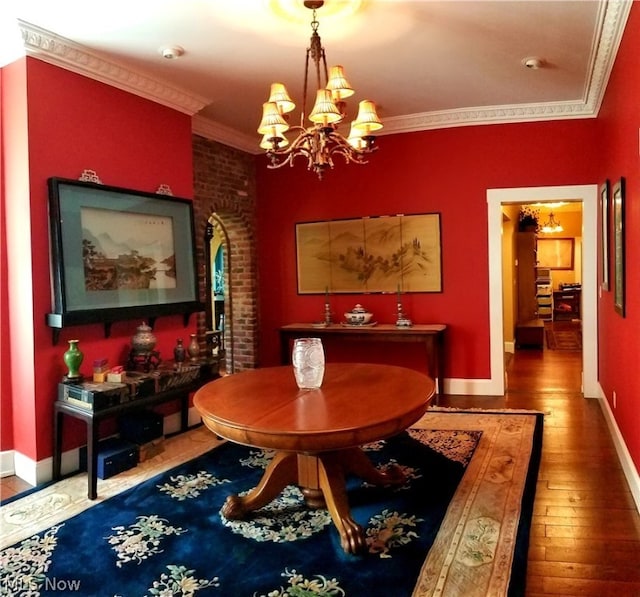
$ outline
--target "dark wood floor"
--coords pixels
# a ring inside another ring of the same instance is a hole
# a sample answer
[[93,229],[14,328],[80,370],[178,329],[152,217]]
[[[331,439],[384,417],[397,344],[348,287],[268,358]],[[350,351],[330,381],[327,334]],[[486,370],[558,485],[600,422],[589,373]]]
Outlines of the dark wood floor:
[[598,401],[583,398],[581,392],[581,352],[518,350],[507,366],[507,391],[504,397],[472,397],[450,396],[441,400],[441,405],[459,407],[499,407],[534,409],[545,413],[542,460],[537,487],[528,562],[526,597],[557,595],[608,597],[640,597],[640,518],[620,465],[612,440]]
[[[446,396],[440,402],[442,406],[535,409],[545,413],[543,452],[536,496],[528,562],[527,597],[556,595],[606,597],[640,597],[640,518],[622,471],[603,415],[597,400],[583,398],[581,391],[581,353],[551,350],[518,350],[507,365],[507,391],[504,397]],[[7,477],[0,482],[3,498],[30,487],[15,477]]]

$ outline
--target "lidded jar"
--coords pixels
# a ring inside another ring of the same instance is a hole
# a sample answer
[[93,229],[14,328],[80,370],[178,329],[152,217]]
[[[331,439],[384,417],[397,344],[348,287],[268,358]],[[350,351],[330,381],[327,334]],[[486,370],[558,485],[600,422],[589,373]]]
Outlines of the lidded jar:
[[344,313],[345,319],[349,324],[356,325],[361,325],[369,323],[373,315],[372,313],[367,311],[361,304],[356,304],[352,311]]
[[132,347],[134,352],[138,354],[143,354],[152,352],[156,344],[156,338],[152,331],[152,328],[147,325],[146,322],[142,322],[142,324],[135,329],[137,329],[136,333],[132,338]]

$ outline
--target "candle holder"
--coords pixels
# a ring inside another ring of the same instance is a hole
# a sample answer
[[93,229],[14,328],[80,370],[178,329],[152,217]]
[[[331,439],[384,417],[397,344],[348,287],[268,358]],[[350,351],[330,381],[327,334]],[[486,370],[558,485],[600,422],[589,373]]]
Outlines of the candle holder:
[[403,309],[402,302],[398,298],[397,308],[397,312],[396,327],[410,327],[413,325],[411,320],[404,314]]
[[324,311],[324,322],[327,326],[332,324],[332,317],[331,308],[329,302],[325,302]]

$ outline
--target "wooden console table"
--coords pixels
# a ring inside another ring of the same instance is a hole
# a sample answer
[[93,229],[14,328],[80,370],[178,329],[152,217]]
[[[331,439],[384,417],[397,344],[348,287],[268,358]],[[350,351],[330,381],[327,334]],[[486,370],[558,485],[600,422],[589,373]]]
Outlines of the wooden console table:
[[437,382],[437,397],[444,392],[444,350],[446,325],[440,324],[416,324],[408,328],[400,328],[392,324],[379,324],[371,327],[363,326],[344,326],[340,324],[332,324],[326,327],[320,327],[307,323],[294,323],[280,327],[281,361],[283,365],[289,364],[291,356],[291,341],[296,338],[305,337],[336,337],[347,340],[368,342],[373,341],[421,343],[425,345],[427,356],[427,374]]
[[186,431],[188,427],[189,396],[204,384],[212,380],[215,376],[201,376],[198,380],[163,391],[97,410],[88,409],[60,399],[54,401],[54,421],[53,438],[54,442],[53,459],[53,481],[61,479],[61,466],[63,423],[65,415],[84,421],[86,425],[88,488],[88,499],[93,500],[97,498],[97,470],[99,431],[101,421],[129,412],[171,401],[180,401],[180,432]]

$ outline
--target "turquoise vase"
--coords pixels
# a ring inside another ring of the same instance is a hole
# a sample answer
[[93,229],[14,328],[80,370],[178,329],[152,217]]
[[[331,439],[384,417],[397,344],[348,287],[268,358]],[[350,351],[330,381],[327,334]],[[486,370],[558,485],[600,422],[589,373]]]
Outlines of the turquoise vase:
[[79,350],[78,346],[79,340],[68,340],[69,346],[68,350],[64,353],[63,358],[64,362],[68,369],[68,372],[66,376],[67,380],[76,379],[82,377],[79,370],[84,357],[83,353]]

